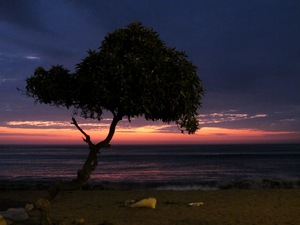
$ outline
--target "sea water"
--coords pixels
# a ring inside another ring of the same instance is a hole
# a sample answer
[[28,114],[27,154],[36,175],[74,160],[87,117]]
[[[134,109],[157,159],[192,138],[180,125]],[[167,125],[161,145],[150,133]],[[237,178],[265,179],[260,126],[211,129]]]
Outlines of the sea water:
[[[269,145],[263,145],[114,145],[110,148],[101,150],[99,157],[99,165],[93,173],[89,182],[92,186],[101,186],[105,188],[147,188],[170,189],[185,189],[245,187],[271,186],[298,187],[300,183],[300,144],[279,144]],[[4,182],[18,182],[36,184],[40,184],[52,182],[59,180],[70,180],[76,178],[77,170],[81,168],[88,153],[88,148],[84,145],[0,145],[0,184]]]

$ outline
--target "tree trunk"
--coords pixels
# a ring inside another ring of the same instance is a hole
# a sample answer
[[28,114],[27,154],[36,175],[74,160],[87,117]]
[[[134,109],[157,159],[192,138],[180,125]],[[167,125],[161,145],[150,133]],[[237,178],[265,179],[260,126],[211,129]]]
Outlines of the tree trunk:
[[86,137],[82,139],[88,144],[89,148],[89,153],[81,169],[77,170],[77,176],[74,180],[68,181],[61,181],[56,183],[48,189],[48,191],[45,197],[38,199],[35,203],[35,207],[41,212],[41,217],[40,221],[41,225],[50,225],[52,224],[51,220],[49,216],[49,211],[51,207],[51,202],[58,194],[61,191],[77,190],[81,188],[85,184],[86,184],[89,179],[92,172],[97,168],[98,162],[97,156],[100,151],[100,149],[109,147],[109,144],[114,134],[116,127],[117,123],[123,118],[119,116],[114,116],[113,120],[111,124],[109,132],[106,138],[102,141],[96,144],[91,141],[90,136],[85,133],[79,126],[75,118],[72,118],[72,122],[76,127],[76,128]]

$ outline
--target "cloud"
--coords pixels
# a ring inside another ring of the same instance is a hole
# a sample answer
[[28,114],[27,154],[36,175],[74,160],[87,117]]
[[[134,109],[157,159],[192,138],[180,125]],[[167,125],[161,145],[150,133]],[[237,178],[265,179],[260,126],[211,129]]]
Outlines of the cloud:
[[33,60],[38,60],[41,58],[36,56],[32,56],[28,55],[30,56],[25,56],[26,59]]
[[159,132],[167,133],[171,131],[172,130],[170,129],[175,127],[175,125],[147,125],[145,126],[135,127],[127,128],[123,127],[119,129],[118,128],[118,132],[128,132],[145,133],[161,133]]
[[21,0],[16,1],[6,0],[1,0],[0,3],[0,17],[1,21],[3,21],[13,26],[24,27],[28,29],[35,30],[44,30],[44,25],[40,16],[42,12],[37,8],[41,5],[39,1]]
[[219,123],[232,122],[244,120],[254,119],[263,118],[269,116],[266,114],[256,114],[252,115],[247,113],[234,113],[234,111],[232,109],[231,111],[223,112],[218,112],[207,114],[201,114],[198,116],[199,122],[202,125],[215,124]]
[[[59,121],[44,121],[38,120],[40,121],[10,121],[5,123],[6,127],[17,128],[23,128],[24,130],[29,129],[67,129],[76,129],[73,124],[69,122]],[[163,124],[147,125],[136,125],[132,126],[131,124],[125,123],[123,122],[118,125],[117,130],[118,132],[127,133],[125,132],[133,133],[131,132],[142,133],[158,133],[163,132],[161,133],[173,132],[176,130],[177,134],[179,131],[176,125]],[[105,130],[109,130],[111,119],[104,119],[99,123],[90,123],[82,122],[78,125],[83,129],[89,131]]]
[[0,76],[0,84],[3,83],[8,82],[12,82],[18,80],[15,78],[1,78]]
[[[53,128],[61,129],[70,128],[74,128],[74,125],[69,122],[63,121],[45,121],[39,120],[37,121],[10,121],[6,122],[6,124],[8,127],[12,127],[27,128],[46,128],[44,129]],[[109,128],[110,123],[82,123],[78,125],[84,129],[98,129]],[[108,121],[110,120],[105,120]]]
[[[0,61],[1,65],[3,62],[4,67],[8,67],[9,64],[14,63],[20,63],[25,60],[23,59],[32,60],[40,60],[40,57],[36,56],[38,55],[29,54],[20,50],[14,49],[16,50],[8,50],[0,52]],[[6,68],[2,68],[3,71]]]
[[70,123],[57,121],[10,121],[5,123],[9,126],[16,127],[30,128],[35,127],[54,127],[58,128],[63,127],[63,128],[68,127],[70,127]]

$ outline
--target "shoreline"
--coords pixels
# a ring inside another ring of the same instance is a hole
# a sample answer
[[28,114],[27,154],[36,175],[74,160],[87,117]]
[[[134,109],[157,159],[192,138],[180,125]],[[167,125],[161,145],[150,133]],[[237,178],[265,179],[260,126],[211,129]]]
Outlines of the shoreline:
[[[71,224],[77,219],[83,218],[86,225],[110,224],[113,225],[133,225],[137,224],[150,225],[178,225],[195,224],[218,225],[247,225],[300,224],[300,216],[299,212],[300,204],[300,194],[299,189],[268,189],[234,190],[226,190],[198,191],[195,190],[185,191],[159,190],[126,190],[121,191],[115,190],[99,190],[62,192],[52,201],[51,217],[55,221],[63,221],[66,225]],[[7,199],[32,202],[43,195],[45,191],[0,191],[0,199]],[[124,202],[128,200],[145,198],[147,197],[153,197],[157,199],[157,204],[155,209],[133,208],[124,207]],[[188,204],[194,202],[203,202],[202,206],[189,206]]]
[[[90,179],[88,183],[82,186],[81,190],[150,190],[170,190],[179,191],[200,190],[204,191],[219,190],[229,190],[234,189],[238,190],[267,189],[300,189],[300,180],[296,179],[292,180],[293,179],[270,179],[252,180],[248,179],[232,181],[222,182],[211,181],[211,182],[186,183],[178,182],[168,182],[164,183],[160,182],[109,182],[104,181],[102,182],[96,180]],[[0,179],[0,191],[33,191],[46,190],[52,185],[56,182],[63,181],[70,181],[66,179],[64,180],[50,179]]]

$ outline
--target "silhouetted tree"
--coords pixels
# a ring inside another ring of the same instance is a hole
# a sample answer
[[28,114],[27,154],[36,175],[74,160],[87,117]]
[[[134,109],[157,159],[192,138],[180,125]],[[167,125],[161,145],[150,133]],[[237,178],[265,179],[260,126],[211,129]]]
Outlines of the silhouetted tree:
[[198,130],[197,110],[201,105],[201,98],[203,94],[203,89],[201,81],[197,75],[195,66],[187,59],[187,55],[183,52],[166,46],[155,31],[145,27],[140,23],[133,23],[122,29],[118,29],[114,32],[107,35],[98,51],[89,50],[87,57],[77,64],[75,72],[71,73],[61,65],[52,66],[48,71],[41,67],[36,68],[34,75],[26,79],[27,84],[26,89],[27,96],[32,97],[38,102],[61,107],[72,108],[76,114],[84,118],[89,118],[101,120],[104,111],[109,111],[113,118],[106,138],[98,143],[93,143],[90,137],[78,124],[73,116],[72,122],[84,136],[84,141],[89,145],[89,154],[81,170],[77,171],[77,178],[70,182],[59,183],[50,189],[48,198],[52,200],[60,190],[79,188],[86,183],[98,163],[97,156],[101,148],[108,147],[119,121],[136,117],[143,117],[147,120],[154,121],[159,120],[166,123],[175,122],[182,131],[191,134]]

